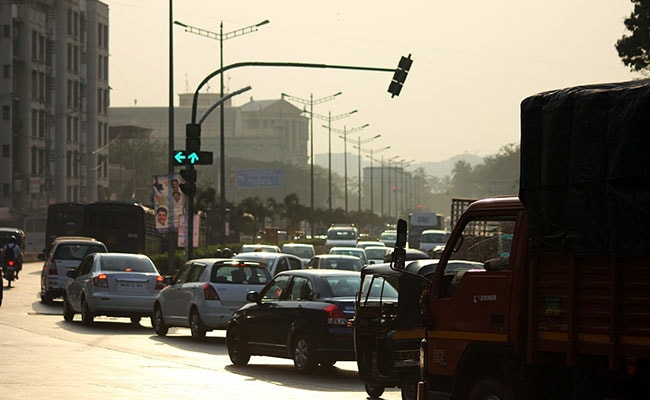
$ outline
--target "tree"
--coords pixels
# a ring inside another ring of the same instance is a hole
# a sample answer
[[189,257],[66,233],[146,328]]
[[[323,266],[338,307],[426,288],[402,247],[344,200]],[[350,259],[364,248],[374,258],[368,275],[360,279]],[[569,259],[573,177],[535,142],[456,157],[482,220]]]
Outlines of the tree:
[[634,5],[634,10],[629,17],[624,20],[625,27],[631,34],[625,35],[617,41],[615,46],[622,61],[627,66],[633,71],[646,71],[650,70],[650,0],[631,0]]

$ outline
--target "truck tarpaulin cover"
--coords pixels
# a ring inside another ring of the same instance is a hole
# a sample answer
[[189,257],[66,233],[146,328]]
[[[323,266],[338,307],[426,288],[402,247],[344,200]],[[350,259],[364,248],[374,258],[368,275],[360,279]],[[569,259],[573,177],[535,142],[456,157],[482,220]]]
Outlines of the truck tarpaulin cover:
[[650,254],[650,79],[630,82],[583,86],[541,93],[525,99],[521,104],[521,164],[520,197],[527,211],[530,227],[529,251],[533,254],[572,254],[626,256],[646,256]]

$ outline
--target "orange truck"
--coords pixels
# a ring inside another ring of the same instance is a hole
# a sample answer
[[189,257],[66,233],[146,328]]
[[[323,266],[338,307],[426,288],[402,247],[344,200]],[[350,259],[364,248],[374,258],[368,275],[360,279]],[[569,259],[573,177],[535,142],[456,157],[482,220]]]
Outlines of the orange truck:
[[646,155],[650,152],[650,80],[583,86],[541,93],[525,99],[521,104],[521,174],[519,195],[478,200],[465,210],[455,226],[431,280],[421,296],[421,310],[424,329],[420,357],[420,379],[417,392],[418,399],[508,400],[513,399],[650,399],[650,164]]

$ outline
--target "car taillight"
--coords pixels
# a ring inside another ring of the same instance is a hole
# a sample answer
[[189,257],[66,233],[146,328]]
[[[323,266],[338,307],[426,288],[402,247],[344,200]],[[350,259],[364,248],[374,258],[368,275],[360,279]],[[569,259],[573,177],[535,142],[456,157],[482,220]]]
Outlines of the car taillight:
[[162,290],[165,286],[164,281],[164,277],[159,275],[156,278],[155,290]]
[[103,287],[108,288],[108,282],[107,275],[105,274],[101,274],[93,278],[93,282],[94,286]]
[[51,259],[48,271],[47,270],[48,275],[58,275],[58,271],[56,265],[56,263],[54,259]]
[[14,262],[13,260],[9,260],[8,262],[8,266],[14,266]]
[[348,325],[348,321],[344,314],[338,306],[331,304],[324,308],[324,310],[328,316],[328,325],[335,325],[346,326]]
[[213,286],[208,283],[204,283],[202,287],[203,288],[204,296],[205,300],[220,300],[218,294]]

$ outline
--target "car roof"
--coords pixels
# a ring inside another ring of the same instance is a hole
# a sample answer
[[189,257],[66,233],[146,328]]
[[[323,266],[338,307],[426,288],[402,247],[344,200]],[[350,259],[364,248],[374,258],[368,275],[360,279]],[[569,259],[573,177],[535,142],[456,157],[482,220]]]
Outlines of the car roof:
[[299,258],[294,255],[286,253],[264,252],[247,252],[243,253],[240,253],[232,257],[239,260],[248,259],[264,259],[266,260],[271,259],[275,259],[281,257],[287,257]]
[[422,231],[422,234],[427,233],[442,233],[446,234],[450,232],[447,231],[438,229],[427,229]]
[[87,243],[89,242],[103,244],[103,243],[96,239],[91,237],[77,236],[58,236],[60,237],[56,237],[52,243],[71,242],[78,242]]
[[315,247],[311,244],[297,243],[286,243],[282,245],[282,248],[287,247],[306,247],[311,248]]
[[354,259],[358,260],[360,258],[359,257],[351,255],[343,254],[333,254],[327,253],[329,254],[323,254],[315,255],[314,258],[324,258],[349,259]]
[[345,275],[356,276],[360,276],[360,272],[358,271],[343,270],[331,269],[296,269],[294,270],[288,270],[278,273],[275,277],[282,275],[302,275],[325,276],[338,276]]

